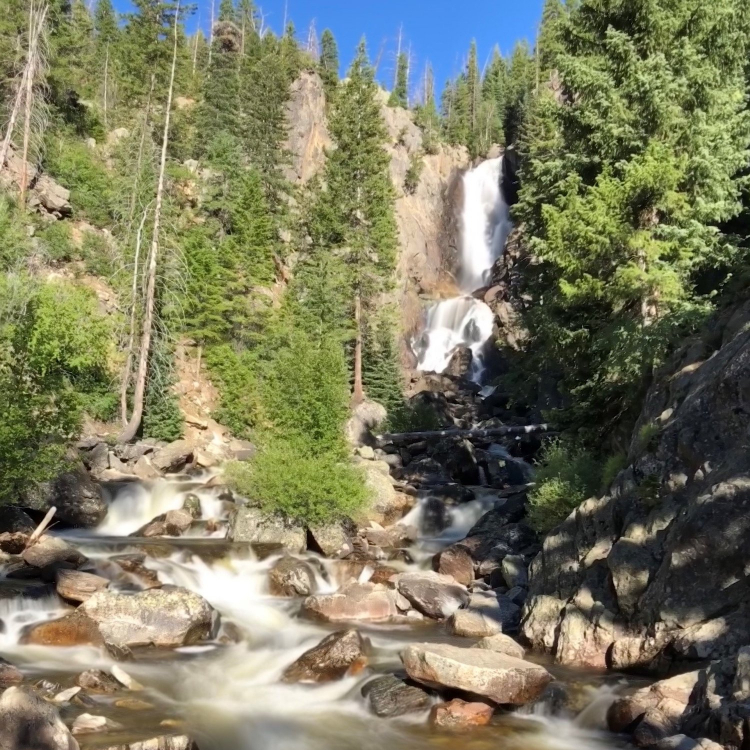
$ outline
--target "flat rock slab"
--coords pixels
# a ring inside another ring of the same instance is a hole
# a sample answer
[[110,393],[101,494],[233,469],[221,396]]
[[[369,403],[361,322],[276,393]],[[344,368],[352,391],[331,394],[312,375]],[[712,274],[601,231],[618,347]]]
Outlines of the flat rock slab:
[[27,564],[37,568],[42,568],[66,563],[79,567],[86,559],[79,551],[60,538],[47,535],[42,535],[38,541],[26,549],[22,554],[22,558]]
[[22,635],[21,642],[24,644],[67,647],[84,645],[103,646],[104,641],[97,625],[93,620],[77,610],[75,612],[58,619],[37,624],[32,626]]
[[450,576],[444,575],[431,571],[407,573],[400,576],[397,583],[398,592],[407,599],[415,609],[428,617],[435,619],[443,619],[450,616],[469,600],[469,594],[465,587],[459,584]]
[[135,594],[118,593],[110,591],[100,591],[81,605],[80,610],[97,623],[106,644],[120,648],[129,648],[152,645],[166,647],[174,647],[194,644],[208,637],[211,631],[214,611],[204,598],[186,589],[175,587],[146,590]]
[[525,654],[525,649],[508,635],[502,634],[497,634],[492,636],[482,638],[473,648],[492,651],[505,654],[522,660]]
[[374,622],[387,620],[398,616],[400,612],[397,606],[398,593],[382,584],[363,583],[365,584],[354,583],[334,594],[310,596],[304,601],[302,611],[310,617],[331,622],[362,621]]
[[98,591],[107,588],[109,584],[108,580],[100,576],[76,570],[59,569],[56,573],[56,589],[58,594],[66,600],[80,603],[87,600]]
[[552,679],[548,671],[540,666],[505,654],[478,649],[462,648],[444,644],[412,644],[402,654],[402,660],[410,678],[431,687],[455,689],[486,698],[500,705],[524,705],[538,698]]

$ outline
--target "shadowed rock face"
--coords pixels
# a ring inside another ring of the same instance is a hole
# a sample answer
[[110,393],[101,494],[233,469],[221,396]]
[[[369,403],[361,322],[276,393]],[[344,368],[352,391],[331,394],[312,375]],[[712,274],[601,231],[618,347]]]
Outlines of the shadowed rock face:
[[546,538],[543,549],[531,566],[530,595],[524,611],[522,633],[536,647],[552,652],[561,663],[662,670],[675,660],[714,659],[730,655],[750,640],[750,588],[745,574],[750,560],[750,410],[747,406],[750,389],[750,331],[743,330],[750,310],[747,305],[679,353],[668,373],[649,392],[630,448],[630,467],[619,475],[607,496],[586,501]]
[[29,690],[11,686],[0,697],[0,746],[5,750],[77,750],[79,745],[61,720],[56,708]]

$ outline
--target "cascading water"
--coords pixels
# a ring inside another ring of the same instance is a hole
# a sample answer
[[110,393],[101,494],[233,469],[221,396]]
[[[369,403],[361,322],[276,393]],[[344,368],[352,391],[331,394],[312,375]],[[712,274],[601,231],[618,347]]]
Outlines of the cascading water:
[[415,346],[419,370],[441,373],[447,368],[456,349],[460,346],[466,346],[473,352],[471,379],[480,383],[484,368],[484,351],[494,328],[494,314],[485,303],[470,295],[488,284],[492,267],[503,251],[512,226],[510,221],[509,210],[501,189],[503,157],[487,160],[463,176],[464,196],[461,220],[461,267],[459,277],[461,296],[436,303],[427,312],[424,332]]

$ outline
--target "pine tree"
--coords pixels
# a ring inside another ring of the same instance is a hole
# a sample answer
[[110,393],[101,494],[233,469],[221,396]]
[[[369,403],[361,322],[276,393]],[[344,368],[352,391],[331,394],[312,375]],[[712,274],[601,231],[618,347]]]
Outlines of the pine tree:
[[408,108],[408,90],[409,84],[408,79],[409,65],[409,61],[407,53],[403,52],[398,55],[395,85],[389,98],[388,105],[392,107],[399,107]]
[[219,22],[228,23],[236,23],[237,19],[237,14],[235,9],[233,0],[222,0],[219,6],[218,19]]
[[566,10],[562,0],[545,0],[536,46],[535,53],[537,72],[541,80],[538,85],[544,82],[550,71],[556,67],[556,58],[563,50],[563,46],[559,37],[560,27]]
[[506,63],[500,52],[499,48],[495,47],[491,60],[482,83],[482,116],[480,120],[481,151],[486,152],[487,148],[493,144],[504,145],[505,141],[504,124],[506,105],[507,71]]
[[321,39],[321,53],[319,63],[319,68],[326,92],[328,100],[330,100],[338,85],[339,67],[338,47],[334,36],[330,29],[325,29],[322,34]]
[[508,64],[506,90],[504,120],[505,140],[508,145],[515,142],[522,130],[531,95],[536,85],[536,70],[534,60],[527,43],[523,41],[516,44]]
[[526,317],[537,363],[564,362],[561,386],[571,405],[564,414],[569,423],[602,434],[632,409],[656,365],[662,360],[672,341],[708,304],[694,290],[700,271],[722,266],[732,248],[716,227],[739,212],[741,185],[736,175],[747,165],[750,124],[745,102],[748,35],[742,23],[743,4],[738,0],[720,0],[709,8],[686,1],[640,4],[584,0],[560,22],[561,51],[555,58],[562,88],[556,92],[540,90],[524,129],[521,201],[516,216],[526,227],[532,261],[524,280],[532,303]]
[[422,101],[415,106],[415,120],[424,133],[423,146],[426,153],[434,153],[437,148],[437,142],[439,138],[441,123],[436,104],[434,73],[429,63],[424,67]]

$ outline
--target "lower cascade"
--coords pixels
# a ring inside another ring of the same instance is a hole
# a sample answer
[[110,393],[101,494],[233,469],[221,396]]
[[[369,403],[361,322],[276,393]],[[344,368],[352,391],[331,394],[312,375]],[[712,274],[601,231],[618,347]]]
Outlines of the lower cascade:
[[461,296],[435,303],[428,309],[423,332],[414,345],[420,371],[442,373],[446,370],[455,351],[460,347],[468,347],[472,353],[471,379],[478,383],[482,380],[484,352],[493,332],[494,314],[486,304],[470,295],[489,284],[492,266],[502,254],[512,226],[509,216],[509,209],[501,189],[503,157],[486,160],[463,176],[464,193],[461,220],[461,266],[459,273]]

